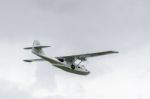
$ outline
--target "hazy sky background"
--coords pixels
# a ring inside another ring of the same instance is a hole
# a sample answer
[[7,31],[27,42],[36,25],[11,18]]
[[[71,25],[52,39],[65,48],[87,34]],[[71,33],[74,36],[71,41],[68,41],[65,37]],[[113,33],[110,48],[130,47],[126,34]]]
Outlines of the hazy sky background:
[[[150,0],[0,0],[0,46],[1,44],[0,53],[0,98],[3,99],[73,99],[145,99],[150,99],[150,93],[150,41]],[[87,68],[91,71],[91,74],[87,76],[81,76],[65,72],[52,66],[47,62],[25,63],[21,60],[28,58],[35,58],[36,56],[32,55],[30,51],[24,51],[22,47],[31,46],[33,41],[34,40],[40,40],[42,44],[53,46],[48,49],[44,49],[48,56],[59,56],[93,52],[109,50],[116,50],[120,52],[119,54],[108,55],[89,59],[85,64]]]

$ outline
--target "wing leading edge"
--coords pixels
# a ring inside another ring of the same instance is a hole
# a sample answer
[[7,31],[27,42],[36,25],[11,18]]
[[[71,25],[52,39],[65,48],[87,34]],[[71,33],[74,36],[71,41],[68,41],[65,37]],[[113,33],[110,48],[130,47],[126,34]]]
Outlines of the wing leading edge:
[[105,51],[103,52],[90,53],[84,54],[74,55],[66,56],[56,57],[59,58],[67,58],[80,57],[84,57],[88,58],[89,57],[93,57],[105,55],[109,54],[120,53],[117,51]]

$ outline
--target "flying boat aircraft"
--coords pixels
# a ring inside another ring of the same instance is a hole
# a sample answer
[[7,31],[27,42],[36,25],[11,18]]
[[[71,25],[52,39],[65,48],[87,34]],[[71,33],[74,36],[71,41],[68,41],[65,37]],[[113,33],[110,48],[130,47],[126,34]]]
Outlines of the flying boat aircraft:
[[[109,54],[118,53],[117,51],[107,51],[101,52],[91,53],[76,55],[64,56],[56,57],[52,58],[54,57],[49,58],[51,57],[47,57],[47,56],[43,51],[43,50],[41,49],[46,48],[51,46],[45,46],[41,45],[39,41],[38,40],[34,40],[32,47],[27,47],[23,49],[30,50],[32,50],[32,53],[40,57],[40,59],[26,59],[23,61],[27,62],[42,61],[47,61],[52,64],[52,65],[61,69],[68,72],[77,74],[82,75],[87,75],[91,72],[85,68],[84,65],[81,65],[82,62],[87,60],[87,58],[98,56],[105,55]],[[76,61],[81,61],[78,63],[76,63]]]

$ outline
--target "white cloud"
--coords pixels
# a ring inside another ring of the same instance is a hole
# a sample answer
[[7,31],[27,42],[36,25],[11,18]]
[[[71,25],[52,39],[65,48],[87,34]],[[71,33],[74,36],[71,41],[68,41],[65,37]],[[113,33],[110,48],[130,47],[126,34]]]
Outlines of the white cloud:
[[[124,0],[109,0],[105,1],[91,0],[50,0],[52,1],[44,0],[12,0],[14,1],[7,0],[5,1],[0,1],[1,8],[0,21],[0,42],[1,46],[0,53],[1,56],[0,61],[0,98],[7,99],[13,98],[18,99],[22,98],[27,99],[47,99],[51,98],[56,99],[74,99],[78,98],[89,99],[129,99],[146,99],[150,98],[150,80],[149,78],[150,74],[149,61],[150,57],[149,36],[150,29],[149,28],[150,24],[149,23],[150,19],[149,14],[149,1],[143,0],[136,1],[132,0],[128,1]],[[87,76],[83,76],[67,73],[61,70],[51,66],[48,62],[27,64],[23,62],[22,59],[35,56],[29,54],[30,51],[25,52],[22,48],[32,44],[33,39],[37,39],[44,43],[52,45],[52,48],[45,50],[49,56],[59,56],[73,54],[108,50],[111,49],[120,51],[120,54],[111,55],[90,59],[86,64],[91,72],[91,74]]]

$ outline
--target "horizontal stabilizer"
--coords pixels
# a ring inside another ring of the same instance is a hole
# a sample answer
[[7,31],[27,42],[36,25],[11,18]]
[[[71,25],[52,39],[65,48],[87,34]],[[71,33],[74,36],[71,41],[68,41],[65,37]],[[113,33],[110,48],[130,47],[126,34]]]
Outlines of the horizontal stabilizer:
[[[51,46],[43,46],[39,45],[41,46],[34,46],[34,48],[46,48]],[[26,49],[32,49],[32,47],[25,47],[27,48],[23,48]]]
[[26,59],[22,61],[26,62],[30,62],[39,61],[44,61],[44,59]]

